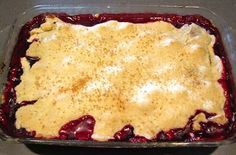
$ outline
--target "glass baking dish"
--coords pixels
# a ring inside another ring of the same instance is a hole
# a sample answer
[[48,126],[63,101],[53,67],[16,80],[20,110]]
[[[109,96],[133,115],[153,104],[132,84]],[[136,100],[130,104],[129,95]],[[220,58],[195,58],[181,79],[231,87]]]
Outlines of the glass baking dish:
[[[157,5],[93,5],[81,5],[77,6],[69,5],[64,6],[56,5],[38,5],[26,11],[19,15],[13,23],[4,29],[0,31],[0,35],[1,39],[0,44],[0,87],[1,91],[2,91],[7,78],[8,71],[8,67],[16,40],[19,32],[22,26],[28,21],[34,17],[42,13],[49,12],[54,12],[59,13],[61,12],[71,14],[69,15],[84,14],[109,13],[170,13],[184,15],[191,15],[198,14],[203,16],[211,21],[219,30],[221,34],[222,38],[229,60],[232,66],[232,73],[235,82],[236,72],[236,52],[235,54],[236,46],[235,41],[230,30],[230,28],[225,21],[209,9],[197,6]],[[142,148],[165,147],[215,147],[224,144],[228,144],[232,143],[236,141],[236,134],[235,134],[227,139],[219,141],[212,141],[190,142],[155,142],[141,143],[119,142],[103,142],[89,141],[67,140],[51,140],[28,138],[14,138],[9,136],[5,134],[0,130],[0,138],[2,141],[18,143],[33,144],[59,145],[68,146],[91,147],[116,148]],[[0,97],[0,103],[2,103],[2,99]]]

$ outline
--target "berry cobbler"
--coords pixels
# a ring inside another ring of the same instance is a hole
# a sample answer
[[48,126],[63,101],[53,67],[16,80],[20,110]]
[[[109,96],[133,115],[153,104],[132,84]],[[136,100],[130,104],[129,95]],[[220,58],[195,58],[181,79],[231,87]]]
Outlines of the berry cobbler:
[[229,137],[235,130],[235,119],[233,91],[234,84],[232,80],[231,69],[218,30],[204,17],[197,15],[183,16],[172,14],[98,14],[94,15],[88,14],[70,16],[66,14],[46,13],[34,18],[23,26],[13,53],[7,82],[3,92],[3,103],[0,110],[0,125],[6,133],[14,137],[31,137],[47,139],[64,139],[106,141],[148,142],[155,141],[189,141],[220,140]]

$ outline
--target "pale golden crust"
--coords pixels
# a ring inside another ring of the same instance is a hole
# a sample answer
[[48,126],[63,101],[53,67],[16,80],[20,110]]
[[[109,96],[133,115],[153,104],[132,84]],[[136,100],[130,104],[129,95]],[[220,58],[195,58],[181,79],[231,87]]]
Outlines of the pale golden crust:
[[[16,128],[24,127],[28,130],[36,130],[37,136],[52,137],[57,136],[59,130],[62,125],[83,115],[90,114],[95,118],[96,122],[93,138],[99,140],[106,140],[125,125],[130,124],[134,126],[135,134],[142,135],[152,139],[158,131],[185,126],[189,118],[198,108],[218,115],[211,120],[222,124],[227,122],[223,109],[225,99],[222,87],[217,81],[221,77],[222,67],[220,59],[214,55],[212,47],[214,42],[214,36],[209,35],[204,29],[194,24],[186,25],[179,29],[166,22],[157,22],[142,24],[134,24],[111,21],[91,27],[67,24],[56,18],[47,18],[46,23],[39,28],[32,30],[29,42],[37,38],[39,42],[33,42],[27,51],[28,56],[37,56],[41,59],[31,67],[24,57],[22,61],[24,72],[21,78],[22,82],[16,87],[17,101],[23,101],[38,100],[35,104],[22,107],[16,112]],[[199,128],[198,122],[207,120],[203,115],[195,118],[195,129]]]

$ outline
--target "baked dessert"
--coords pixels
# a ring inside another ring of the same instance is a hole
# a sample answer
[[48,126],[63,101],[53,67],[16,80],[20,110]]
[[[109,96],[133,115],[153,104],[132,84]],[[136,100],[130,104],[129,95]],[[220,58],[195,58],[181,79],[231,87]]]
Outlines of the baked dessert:
[[[110,14],[69,16],[65,14],[44,14],[33,19],[28,25],[38,22],[36,26],[24,27],[21,33],[29,33],[25,35],[21,34],[13,55],[8,80],[3,97],[5,102],[2,107],[1,114],[3,120],[1,124],[6,132],[19,137],[31,137],[51,139],[51,138],[84,140],[145,142],[150,141],[196,141],[214,138],[223,139],[231,134],[234,127],[234,117],[231,74],[218,31],[213,27],[209,21],[200,16],[188,16],[145,14],[122,14],[118,15]],[[21,43],[26,44],[20,53],[16,53]],[[14,108],[6,110],[12,104]]]

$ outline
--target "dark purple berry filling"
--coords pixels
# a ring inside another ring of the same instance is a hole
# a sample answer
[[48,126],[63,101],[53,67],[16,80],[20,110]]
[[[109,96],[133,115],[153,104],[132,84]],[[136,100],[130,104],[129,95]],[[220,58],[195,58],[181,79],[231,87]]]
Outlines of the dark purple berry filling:
[[130,125],[127,125],[125,126],[119,131],[114,134],[114,139],[117,141],[127,141],[131,138],[135,136],[133,130],[134,132],[134,127]]
[[92,140],[91,136],[92,136],[94,128],[95,123],[95,119],[92,116],[86,115],[82,117],[81,117],[78,119],[71,121],[63,126],[61,128],[59,132],[59,138],[61,139],[78,140]]

